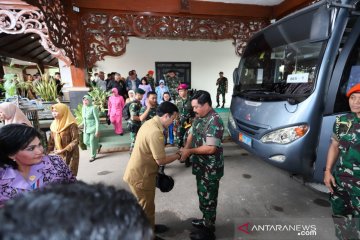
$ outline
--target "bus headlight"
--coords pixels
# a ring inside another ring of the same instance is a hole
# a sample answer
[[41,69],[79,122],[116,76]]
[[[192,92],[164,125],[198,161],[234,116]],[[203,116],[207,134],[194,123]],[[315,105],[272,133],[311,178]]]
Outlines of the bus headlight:
[[270,143],[287,144],[292,142],[302,137],[306,134],[308,130],[308,126],[306,125],[297,125],[299,126],[295,126],[276,130],[265,135],[261,138],[261,142],[266,143]]
[[233,129],[236,129],[236,124],[231,112],[229,113],[229,117],[228,121]]

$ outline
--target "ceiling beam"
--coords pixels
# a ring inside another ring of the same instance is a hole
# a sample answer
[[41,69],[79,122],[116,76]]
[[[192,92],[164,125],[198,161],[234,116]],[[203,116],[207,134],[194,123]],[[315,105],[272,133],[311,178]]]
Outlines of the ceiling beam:
[[234,16],[243,17],[263,18],[270,19],[272,12],[272,7],[268,6],[251,5],[243,4],[233,4],[217,2],[211,2],[195,1],[189,0],[189,9],[185,10],[182,8],[180,0],[163,0],[151,1],[149,0],[145,1],[123,0],[109,0],[105,1],[91,0],[74,0],[74,5],[86,11],[88,10],[95,11],[107,10],[116,11],[140,12],[144,13],[148,12],[150,13],[177,14],[182,13],[196,15]]
[[272,8],[268,6],[251,5],[245,4],[233,4],[217,2],[190,1],[190,9],[189,13],[194,14],[214,15],[219,16],[235,16],[244,17],[259,18],[263,18],[270,19],[272,12]]
[[174,13],[179,13],[180,7],[180,0],[159,0],[153,1],[147,0],[143,1],[125,0],[107,0],[103,1],[93,0],[74,0],[74,5],[80,8],[84,8],[100,10],[102,9],[106,10],[121,11],[143,12]]
[[0,56],[5,56],[11,58],[19,59],[20,60],[32,62],[37,63],[39,63],[39,60],[34,58],[30,58],[22,55],[12,53],[12,52],[5,51],[1,49],[0,50]]
[[313,2],[315,1],[313,0],[295,0],[297,1],[291,0],[286,0],[280,4],[273,7],[273,18],[278,19],[279,19],[291,13],[308,5]]

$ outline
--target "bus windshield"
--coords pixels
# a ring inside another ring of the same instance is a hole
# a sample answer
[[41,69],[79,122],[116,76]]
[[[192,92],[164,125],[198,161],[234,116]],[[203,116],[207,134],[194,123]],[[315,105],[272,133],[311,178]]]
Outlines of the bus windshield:
[[315,41],[310,40],[311,29],[306,24],[311,25],[311,17],[305,15],[305,18],[300,18],[296,20],[300,22],[304,21],[300,27],[293,21],[278,24],[271,28],[266,29],[250,41],[241,59],[236,79],[235,80],[234,95],[241,96],[250,99],[263,101],[272,100],[287,100],[291,99],[296,102],[300,102],[306,99],[311,93],[315,85],[315,81],[321,58],[326,42],[325,40]]

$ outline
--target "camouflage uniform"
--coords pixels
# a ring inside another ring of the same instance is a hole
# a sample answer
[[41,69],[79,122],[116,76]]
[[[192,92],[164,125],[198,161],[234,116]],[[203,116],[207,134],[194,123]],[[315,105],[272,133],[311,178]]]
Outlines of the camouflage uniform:
[[360,233],[358,225],[354,220],[359,221],[360,211],[360,131],[360,119],[353,113],[349,113],[338,118],[334,125],[332,137],[339,142],[339,146],[340,154],[338,163],[335,168],[333,175],[335,179],[337,187],[334,188],[334,194],[330,195],[330,200],[332,207],[337,239],[358,239]]
[[176,121],[176,141],[179,147],[179,148],[184,146],[184,136],[186,132],[184,125],[188,122],[193,120],[194,113],[191,104],[191,100],[189,94],[186,99],[182,99],[181,97],[178,97],[175,102],[175,105],[178,107],[179,111],[179,116],[177,120]]
[[[152,117],[156,116],[156,112],[157,106],[155,107],[150,108],[150,110],[145,120],[143,120],[141,124],[142,124],[148,120],[154,118]],[[146,111],[147,107],[148,106],[142,106],[141,110],[140,111],[140,115],[141,115]]]
[[139,121],[131,120],[131,117],[136,116],[140,116],[140,111],[142,106],[140,102],[136,100],[129,106],[130,118],[128,121],[128,128],[130,132],[131,145],[130,146],[130,152],[131,152],[134,146],[136,138],[137,133],[141,125],[141,121]]
[[177,87],[179,86],[180,82],[180,81],[176,76],[174,77],[167,77],[166,80],[166,84],[164,85],[168,86],[171,98],[174,99],[175,99],[177,95],[178,97]]
[[152,77],[148,74],[147,73],[146,78],[152,89],[152,91],[155,91],[155,81],[153,77]]
[[216,102],[217,100],[217,108],[219,105],[220,100],[219,97],[221,93],[223,101],[223,103],[222,101],[224,107],[225,101],[225,93],[227,93],[228,89],[228,81],[226,77],[221,77],[223,78],[218,78],[216,84],[218,86],[217,89]]
[[217,198],[218,194],[219,182],[224,173],[224,163],[222,143],[223,133],[224,131],[223,122],[219,115],[212,109],[204,118],[195,118],[190,131],[193,137],[192,148],[196,148],[205,145],[210,145],[218,147],[214,155],[192,155],[191,158],[193,165],[192,173],[196,176],[197,186],[197,190],[199,199],[200,209],[203,214],[203,218],[207,224],[213,225],[215,224],[216,216]]

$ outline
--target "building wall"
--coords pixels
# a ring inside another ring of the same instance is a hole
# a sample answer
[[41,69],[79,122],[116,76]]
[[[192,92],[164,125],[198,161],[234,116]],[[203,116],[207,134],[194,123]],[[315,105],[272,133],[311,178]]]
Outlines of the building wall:
[[232,74],[240,59],[235,53],[235,49],[232,44],[232,40],[218,41],[193,41],[171,40],[148,40],[133,37],[129,39],[127,46],[126,53],[119,57],[105,57],[105,61],[98,61],[93,71],[95,72],[102,71],[106,74],[112,72],[119,72],[122,76],[127,77],[129,70],[136,69],[139,78],[143,77],[149,70],[155,70],[155,62],[191,62],[191,74],[192,88],[205,90],[210,92],[215,107],[216,103],[216,81],[219,76],[219,71],[223,71],[229,82],[228,93],[226,96],[226,107],[230,107],[231,96],[233,85]]

